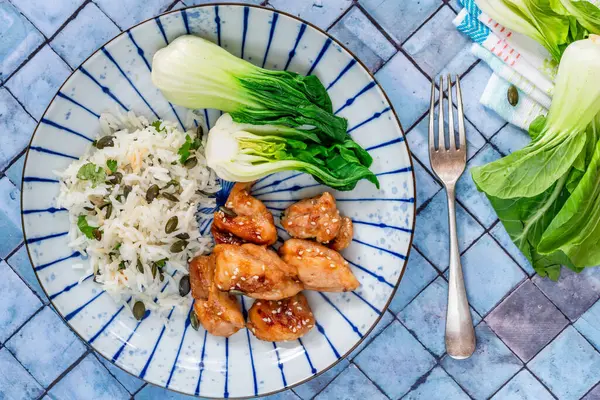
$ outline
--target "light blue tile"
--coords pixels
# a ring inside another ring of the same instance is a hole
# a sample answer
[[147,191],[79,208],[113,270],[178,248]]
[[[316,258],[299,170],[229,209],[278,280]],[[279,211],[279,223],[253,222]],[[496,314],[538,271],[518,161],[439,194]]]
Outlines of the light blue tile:
[[89,354],[50,390],[49,394],[57,400],[87,399],[102,400],[114,400],[129,399],[130,395],[125,389],[102,365],[93,354]]
[[599,400],[600,398],[600,384],[598,384],[589,392],[581,399],[583,400]]
[[[421,252],[425,257],[433,263],[435,267],[442,271],[448,267],[449,244],[449,233],[447,216],[448,214],[446,195],[445,191],[440,191],[431,201],[417,216],[416,229],[415,228],[414,244]],[[469,246],[477,238],[484,232],[484,228],[457,203],[456,208],[457,227],[459,247],[461,252]]]
[[367,11],[387,32],[395,40],[399,43],[404,42],[412,33],[416,29],[429,17],[433,14],[435,10],[443,4],[441,0],[422,0],[418,1],[386,0],[359,0],[359,2]]
[[441,367],[437,366],[427,375],[425,379],[420,380],[404,398],[403,396],[403,400],[430,400],[434,399],[439,400],[467,400],[470,398],[445,371]]
[[487,233],[471,247],[462,257],[462,263],[465,279],[465,283],[471,306],[481,315],[487,314],[493,307],[525,278],[525,274],[518,266]]
[[463,102],[465,115],[473,124],[485,137],[489,138],[501,128],[505,125],[505,121],[499,117],[496,113],[485,108],[480,102],[480,97],[483,92],[492,73],[491,69],[484,63],[480,63],[467,74],[465,78],[461,79],[461,87],[463,95]]
[[333,380],[343,371],[347,368],[350,363],[347,359],[342,359],[338,364],[320,376],[305,383],[293,389],[293,390],[298,396],[304,400],[309,400],[319,393]]
[[526,146],[531,140],[528,133],[511,124],[508,124],[501,129],[498,133],[491,138],[490,142],[496,146],[503,155],[507,155]]
[[0,132],[3,132],[0,136],[0,170],[2,170],[25,148],[29,141],[36,125],[35,120],[29,116],[12,95],[4,88],[0,88]]
[[401,53],[397,53],[394,57],[383,66],[376,74],[376,78],[388,95],[404,128],[407,129],[413,125],[427,110],[429,106],[430,94],[430,84],[426,77]]
[[277,394],[258,398],[261,400],[300,400],[300,396],[299,398],[292,390],[285,390],[285,391],[278,393]]
[[20,218],[20,192],[10,181],[6,176],[0,179],[0,258],[5,258],[21,242],[23,237]]
[[575,321],[597,301],[600,296],[600,268],[587,268],[578,274],[563,266],[558,282],[536,275],[531,279],[544,293],[571,321]]
[[462,50],[470,48],[472,43],[470,39],[458,32],[452,21],[456,15],[449,7],[445,6],[439,11],[409,39],[404,43],[403,47],[406,51],[430,77],[435,77],[457,57],[460,55],[463,59],[457,59],[454,63],[452,69],[462,66],[461,70],[448,70],[448,72],[461,73],[477,60],[467,52],[461,52]]
[[[76,68],[90,55],[97,49],[120,32],[118,27],[93,3],[90,2],[79,12],[75,18],[66,25],[51,42],[51,47],[62,57],[67,61],[72,68]],[[72,40],[78,37],[85,37],[87,40]]]
[[[430,351],[439,357],[445,353],[445,342],[444,338],[448,295],[448,283],[441,277],[439,277],[422,292],[403,310],[397,315],[400,320],[417,338]],[[471,309],[471,313],[474,325],[478,324],[481,319],[478,314]]]
[[364,348],[368,347],[371,342],[387,327],[388,327],[394,318],[391,312],[386,311],[380,320],[366,338],[352,351],[348,357],[352,361]]
[[504,299],[486,318],[486,323],[521,360],[527,362],[560,333],[569,322],[550,301],[530,280],[526,281]]
[[[411,151],[423,164],[431,173],[432,171],[429,158],[428,141],[429,116],[426,116],[413,128],[407,133],[407,140]],[[467,159],[473,157],[486,143],[485,139],[472,124],[465,120],[465,125],[467,145]],[[436,104],[435,113],[436,128],[437,130],[438,112],[438,108]],[[449,118],[445,118],[445,133],[449,130],[447,122]],[[455,118],[455,132],[458,132],[458,120]],[[454,107],[454,115],[457,115],[456,107]],[[447,108],[447,102],[443,106]]]
[[154,400],[158,399],[163,400],[193,400],[198,398],[193,396],[189,396],[178,393],[159,387],[152,385],[147,385],[135,396],[135,400]]
[[0,82],[4,81],[33,51],[41,45],[44,39],[40,32],[25,18],[18,12],[19,11],[6,0],[0,3],[0,21],[3,21],[0,25],[0,57]]
[[398,398],[407,393],[415,382],[435,365],[435,359],[399,322],[395,321],[387,328],[364,350],[353,360],[368,377],[373,380],[390,398]]
[[552,400],[554,398],[542,384],[527,370],[522,370],[498,392],[492,397],[492,400]]
[[34,294],[13,271],[5,261],[0,261],[0,303],[3,307],[0,307],[0,341],[4,342],[9,337],[13,334],[15,330],[28,320],[42,305],[38,298]]
[[7,262],[20,277],[32,288],[43,301],[44,303],[48,303],[48,300],[42,288],[41,287],[33,269],[31,262],[28,256],[26,248],[24,244],[18,251],[11,255]]
[[[58,89],[69,75],[71,71],[65,63],[50,47],[46,45],[13,76],[6,85],[14,96],[21,102],[29,113],[35,118],[39,120]],[[86,42],[76,40],[70,39],[74,42]]]
[[379,69],[383,63],[389,59],[396,51],[395,47],[388,40],[371,22],[358,7],[354,7],[347,14],[330,29],[329,33],[331,34],[348,48],[372,71]]
[[346,400],[355,399],[384,400],[388,399],[383,394],[356,366],[352,365],[343,372],[322,392],[314,399],[323,400]]
[[278,0],[270,0],[269,3],[276,9],[290,13],[316,25],[322,29],[326,29],[345,11],[352,5],[352,0],[318,0],[300,1]]
[[[220,2],[219,0],[185,0],[183,1],[187,6],[208,4]],[[236,3],[240,3],[251,4],[259,5],[263,3],[263,0],[237,0]]]
[[[7,342],[6,346],[32,375],[39,382],[46,387],[51,383],[66,369],[71,365],[85,352],[86,348],[80,340],[66,325],[63,321],[48,305],[29,321]],[[46,331],[53,334],[41,334]]]
[[505,383],[521,368],[522,364],[519,360],[490,329],[483,321],[475,328],[477,344],[475,352],[468,360],[455,360],[446,355],[441,362],[443,368],[475,399],[487,399]]
[[[469,41],[469,44],[461,49],[442,69],[436,76],[436,81],[439,82],[439,77],[443,76],[445,77],[450,73],[452,82],[456,82],[456,75],[462,76],[474,63],[478,61],[478,58],[473,55],[471,51],[471,44]],[[467,96],[464,92],[462,96]]]
[[529,368],[559,399],[572,400],[578,399],[591,389],[600,379],[600,354],[570,325],[528,364]]
[[390,310],[396,314],[402,310],[419,292],[438,276],[438,272],[420,253],[413,249],[410,254],[407,266],[398,289],[390,305]]
[[43,388],[35,380],[19,363],[10,353],[5,347],[0,350],[0,376],[0,398],[10,400],[25,400],[34,399],[42,394]]
[[136,24],[159,14],[165,11],[172,2],[171,0],[149,0],[141,2],[137,0],[122,0],[118,1],[110,0],[96,0],[95,3],[122,29],[127,29]]
[[531,277],[535,272],[531,264],[523,254],[513,242],[507,232],[502,223],[498,223],[490,232],[491,234],[501,245],[513,258]]
[[467,164],[465,171],[457,183],[456,188],[456,196],[469,211],[488,229],[497,219],[497,215],[491,204],[484,193],[480,192],[477,188],[471,176],[471,168],[478,166],[484,165],[501,158],[501,155],[487,143]]
[[187,7],[182,1],[178,1],[171,9],[172,10],[178,10]]
[[12,164],[10,166],[5,172],[6,175],[17,188],[21,188],[23,170],[25,155],[22,155]]
[[144,381],[126,372],[113,364],[105,358],[98,354],[96,356],[104,365],[109,371],[130,393],[136,392],[144,383]]
[[600,299],[591,307],[576,321],[574,325],[577,330],[589,341],[593,344],[596,349],[600,351]]
[[23,14],[47,37],[51,37],[56,31],[77,9],[83,2],[83,0],[64,0],[58,1],[36,0],[12,0],[13,4],[20,9]]
[[442,187],[426,169],[417,161],[413,160],[414,171],[416,180],[417,198],[417,209],[421,207],[424,203],[431,199]]

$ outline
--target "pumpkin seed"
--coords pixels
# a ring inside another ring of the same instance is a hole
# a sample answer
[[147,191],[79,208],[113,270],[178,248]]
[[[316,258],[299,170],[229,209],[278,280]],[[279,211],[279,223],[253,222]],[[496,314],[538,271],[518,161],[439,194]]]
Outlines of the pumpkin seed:
[[187,241],[183,240],[178,240],[178,241],[172,244],[170,248],[170,251],[173,253],[177,253],[181,252],[187,247],[188,243]]
[[176,180],[171,180],[161,189],[163,190],[167,189],[172,186],[177,187],[179,186],[179,182]]
[[100,241],[102,238],[102,231],[98,229],[94,229],[92,232],[93,235],[96,240]]
[[190,313],[190,322],[191,326],[194,330],[198,331],[199,327],[199,322],[197,317],[195,311],[192,310]]
[[110,177],[111,181],[111,184],[120,184],[122,180],[123,176],[122,173],[118,172],[114,172]]
[[244,292],[237,290],[229,290],[229,294],[236,295],[244,295]]
[[158,185],[154,184],[149,187],[146,193],[146,200],[149,204],[150,203],[159,195],[159,189]]
[[210,198],[213,198],[217,195],[214,193],[202,190],[196,190],[196,194],[200,194]]
[[159,274],[159,278],[162,283],[164,280],[164,275],[162,271],[160,271]]
[[135,318],[139,321],[143,319],[144,316],[146,311],[144,303],[141,301],[136,301],[136,302],[133,307],[133,314]]
[[167,222],[165,226],[165,233],[169,234],[170,233],[171,233],[177,229],[178,221],[178,217],[176,216],[172,216]]
[[106,211],[105,218],[108,219],[109,219],[112,213],[113,208],[112,204],[110,204],[106,207]]
[[95,211],[95,208],[93,207],[83,207],[86,211],[91,211],[89,212],[94,211]]
[[179,200],[177,197],[172,194],[163,192],[163,193],[160,194],[160,196],[166,199],[174,202],[178,202]]
[[102,149],[106,147],[114,147],[113,136],[105,136],[99,139],[98,139],[95,145],[96,148],[101,149]]
[[518,104],[519,100],[519,94],[517,89],[515,85],[510,85],[507,92],[507,98],[510,105],[514,107]]
[[153,278],[155,278],[158,271],[158,267],[156,263],[152,263],[151,271],[152,273]]
[[202,138],[203,137],[204,131],[202,127],[203,126],[198,126],[196,130],[196,133],[198,138]]
[[219,208],[221,212],[222,212],[226,215],[230,217],[236,217],[237,215],[237,213],[231,209],[223,206],[220,206]]
[[198,161],[196,157],[190,157],[192,158],[188,158],[184,163],[184,166],[189,169],[191,169],[195,167],[197,165]]
[[186,240],[190,238],[189,234],[184,232],[183,233],[177,234],[175,237],[182,240]]
[[126,199],[132,190],[132,186],[128,185],[124,185],[123,188],[123,194]]
[[137,268],[140,273],[144,273],[144,269],[143,265],[139,259],[137,261]]
[[190,280],[189,275],[185,275],[180,279],[179,286],[179,292],[180,296],[184,297],[185,296],[190,292]]

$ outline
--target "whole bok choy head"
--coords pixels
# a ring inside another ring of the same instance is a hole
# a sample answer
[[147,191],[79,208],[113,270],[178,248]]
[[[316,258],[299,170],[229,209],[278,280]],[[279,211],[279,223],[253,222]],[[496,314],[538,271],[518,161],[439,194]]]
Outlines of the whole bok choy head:
[[565,49],[570,43],[587,38],[589,34],[600,34],[600,9],[586,0],[475,0],[478,7],[490,17],[511,30],[527,35],[545,47],[556,61],[560,61],[562,55]]
[[169,101],[175,104],[193,109],[202,108],[211,108],[230,113],[235,122],[259,125],[271,124],[292,127],[309,126],[314,127],[314,132],[325,140],[341,142],[346,138],[347,120],[333,115],[331,101],[324,87],[316,76],[305,77],[292,72],[265,70],[235,56],[213,43],[196,36],[186,35],[179,37],[166,47],[158,51],[153,58],[152,71],[152,81]]
[[281,126],[241,124],[234,122],[231,115],[225,113],[217,121],[215,125],[209,132],[205,154],[208,166],[214,170],[220,178],[231,181],[240,182],[253,181],[272,173],[290,170],[296,170],[311,174],[317,181],[338,190],[352,190],[361,179],[367,179],[379,188],[378,178],[369,170],[372,160],[370,155],[348,136],[340,143],[324,143],[313,132]]
[[559,67],[554,98],[547,117],[539,117],[530,127],[531,143],[524,148],[494,162],[471,170],[473,179],[479,190],[485,192],[513,241],[530,261],[540,275],[557,279],[562,264],[578,272],[585,267],[600,264],[600,82],[597,75],[600,70],[600,36],[590,35],[589,39],[574,42],[566,49]]

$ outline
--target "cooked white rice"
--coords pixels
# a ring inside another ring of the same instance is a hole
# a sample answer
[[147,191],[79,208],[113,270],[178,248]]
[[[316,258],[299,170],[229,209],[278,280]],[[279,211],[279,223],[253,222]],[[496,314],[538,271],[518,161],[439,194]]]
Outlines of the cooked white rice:
[[[104,134],[113,136],[114,147],[100,149],[90,146],[89,151],[62,172],[57,172],[61,179],[61,189],[57,204],[68,209],[71,224],[69,232],[70,247],[88,255],[89,266],[87,273],[95,273],[95,280],[119,302],[131,298],[130,305],[139,300],[143,301],[147,309],[164,311],[178,305],[183,309],[189,305],[189,295],[182,299],[179,294],[179,279],[188,273],[188,260],[196,255],[209,252],[212,245],[212,238],[200,234],[196,215],[198,207],[214,207],[215,199],[198,191],[214,194],[219,188],[216,176],[206,165],[203,146],[191,153],[199,162],[191,170],[182,165],[178,151],[186,140],[186,134],[196,138],[196,131],[181,132],[175,122],[162,121],[158,132],[144,116],[103,114],[99,120]],[[121,184],[98,183],[94,188],[90,180],[77,179],[81,167],[88,163],[103,167],[108,180],[111,173],[107,165],[107,160],[117,160],[118,171],[123,175]],[[98,227],[102,234],[100,240],[86,237],[77,226],[80,215],[85,215],[90,226]],[[145,199],[148,187],[155,185],[178,198],[178,203],[159,196],[149,203]],[[189,235],[188,246],[177,254],[170,251],[171,245],[180,240],[175,236],[184,233]],[[153,277],[151,263],[168,258],[163,271],[164,281],[160,280],[160,272]],[[170,233],[165,232],[166,222],[174,216],[178,218],[177,229]],[[109,218],[105,218],[107,208],[100,209],[98,205],[109,201],[112,205],[112,212]],[[122,196],[125,184],[133,188],[127,197]],[[179,182],[180,187],[173,186],[163,189],[172,180]],[[143,267],[143,274],[138,269],[138,259]]]

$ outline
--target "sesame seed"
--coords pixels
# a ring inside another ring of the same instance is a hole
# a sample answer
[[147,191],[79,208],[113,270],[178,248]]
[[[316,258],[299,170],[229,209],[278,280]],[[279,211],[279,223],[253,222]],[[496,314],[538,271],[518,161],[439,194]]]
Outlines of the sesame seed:
[[236,267],[234,270],[234,275],[237,275],[238,271],[239,273],[239,268]]
[[306,325],[307,322],[304,320],[302,320],[302,325]]
[[325,257],[329,260],[333,259],[329,256]]
[[329,265],[331,268],[335,268],[335,264],[334,263],[330,263]]
[[295,305],[299,303],[296,301],[292,304]]
[[330,229],[326,229],[326,233],[329,234],[330,234]]
[[332,219],[332,222],[335,223],[339,221],[338,219]]
[[217,285],[218,289],[221,290],[222,290],[222,289],[221,285]]
[[222,312],[218,312],[217,315],[218,316],[222,315]]
[[292,221],[290,221],[292,220],[288,221],[287,225],[290,226],[292,225]]
[[281,301],[277,301],[277,304],[280,305],[281,305]]
[[238,284],[237,282],[236,285],[239,289],[240,285],[239,282]]
[[227,276],[229,276],[229,272],[228,271],[224,271],[224,274]]
[[239,225],[241,226],[245,224],[244,223],[243,221],[239,221],[238,224]]
[[302,311],[303,309],[303,308],[299,306],[298,305],[297,310]]
[[256,274],[253,278],[253,279],[258,280],[259,278],[258,274],[257,276]]
[[252,204],[250,203],[252,202],[248,201],[247,200],[246,205],[250,206]]
[[277,310],[272,310],[272,314],[276,314],[277,312]]
[[328,222],[324,222],[323,224],[326,228],[329,224]]
[[295,326],[292,330],[292,332],[296,333],[297,331],[296,327]]
[[206,302],[204,303],[203,304],[204,307],[208,307],[208,305]]
[[262,304],[262,303],[260,301],[256,303],[258,307],[259,306]]
[[233,207],[233,202],[229,202],[226,204],[228,205],[226,206],[230,208]]
[[306,249],[307,252],[312,252],[312,249],[308,248],[310,249]]
[[305,252],[301,250],[297,253],[300,255],[301,255]]
[[254,327],[251,328],[251,329],[254,334],[256,331]]
[[322,206],[321,209],[321,211],[326,211],[326,208]]
[[243,281],[244,281],[247,279],[244,277],[239,278]]
[[262,319],[264,322],[268,322],[268,318],[264,318]]
[[312,221],[309,223],[314,226],[316,225],[316,222]]
[[308,325],[307,328],[311,328],[314,326],[312,325]]
[[281,308],[280,306],[277,310],[277,313],[280,313],[281,312]]
[[265,267],[264,264],[262,267],[262,271],[265,271]]
[[288,311],[287,310],[285,314],[291,316],[293,315],[292,312]]
[[301,260],[303,258],[301,256],[297,256],[297,259]]

